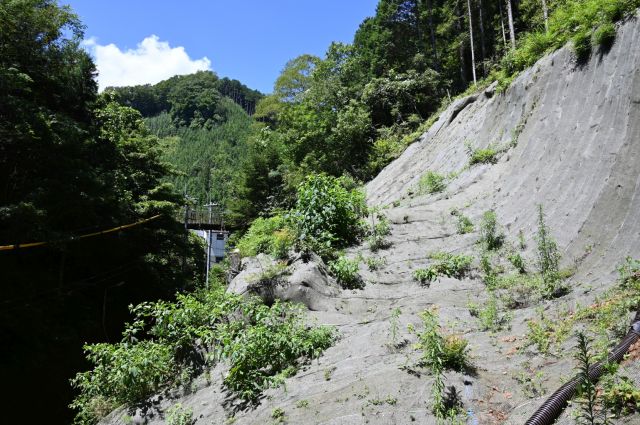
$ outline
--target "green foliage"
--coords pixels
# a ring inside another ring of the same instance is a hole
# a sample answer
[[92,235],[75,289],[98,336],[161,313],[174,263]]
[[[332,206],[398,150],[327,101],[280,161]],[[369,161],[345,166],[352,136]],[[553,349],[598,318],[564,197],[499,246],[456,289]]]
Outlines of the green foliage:
[[590,343],[586,336],[581,331],[576,334],[578,344],[576,348],[575,358],[578,364],[578,374],[579,384],[577,388],[577,394],[580,408],[578,412],[578,419],[583,423],[594,425],[600,423],[597,419],[597,391],[595,383],[591,381],[589,374],[589,370],[594,363],[592,354],[590,352]]
[[640,260],[634,259],[629,256],[625,258],[625,262],[618,266],[619,280],[622,286],[626,288],[631,288],[640,284]]
[[598,46],[607,47],[612,45],[615,39],[616,35],[616,28],[614,24],[609,22],[601,25],[594,31],[593,36],[593,41],[594,45]]
[[456,225],[458,233],[460,234],[464,234],[473,232],[474,228],[474,226],[470,218],[460,213],[459,212]]
[[372,253],[382,249],[388,248],[390,245],[386,238],[391,232],[389,221],[387,217],[383,214],[377,213],[373,213],[371,216],[372,223],[368,233],[367,239]]
[[515,267],[518,272],[522,274],[526,274],[526,263],[524,259],[520,254],[520,253],[515,252],[511,252],[511,253],[507,255],[507,258],[511,264]]
[[292,230],[288,226],[287,219],[281,215],[277,215],[269,218],[257,218],[251,225],[245,234],[238,242],[237,247],[243,257],[255,256],[261,253],[271,254],[276,258],[285,258],[289,250],[294,244],[294,235]]
[[338,179],[323,175],[311,175],[298,187],[298,197],[295,208],[290,213],[298,235],[298,239],[301,244],[310,248],[326,259],[334,257],[336,248],[342,248],[356,242],[362,231],[362,225],[361,220],[366,210],[363,193],[356,189],[345,188],[345,179]]
[[558,283],[560,279],[559,272],[559,265],[560,255],[556,243],[550,234],[545,222],[545,218],[542,205],[539,205],[538,218],[538,231],[536,236],[537,248],[537,264],[538,270],[548,287],[547,292],[551,295],[560,289]]
[[510,314],[501,314],[498,307],[498,301],[495,296],[490,296],[489,300],[482,306],[470,303],[469,308],[471,316],[477,317],[480,324],[480,328],[483,332],[488,330],[493,332],[501,330],[507,325],[511,318]]
[[189,408],[184,408],[179,402],[173,406],[167,411],[167,420],[166,418],[167,425],[192,425],[195,423],[195,419],[193,419],[193,411]]
[[498,151],[494,147],[490,146],[486,148],[482,149],[478,148],[476,149],[472,148],[470,144],[466,145],[467,152],[469,156],[469,165],[472,166],[478,164],[496,164],[497,160]]
[[178,295],[176,303],[161,301],[154,303],[144,303],[132,309],[136,319],[127,328],[122,342],[114,344],[98,344],[85,347],[88,359],[94,366],[92,370],[78,374],[72,383],[81,392],[71,406],[78,411],[76,423],[93,423],[109,410],[101,407],[139,402],[161,389],[182,383],[191,378],[201,367],[208,367],[220,360],[228,360],[230,368],[223,384],[236,396],[253,403],[265,388],[279,385],[284,377],[292,375],[301,362],[319,356],[333,341],[333,330],[325,327],[307,327],[300,308],[277,302],[269,308],[256,300],[244,300],[239,296],[226,293],[224,287],[216,286],[209,290],[204,290],[188,295]]
[[432,194],[442,192],[446,187],[446,177],[440,174],[431,171],[427,171],[420,179],[418,185],[418,194]]
[[429,257],[436,261],[426,269],[419,269],[414,272],[414,278],[422,284],[435,281],[440,276],[453,277],[457,279],[462,279],[470,269],[473,257],[462,254],[458,255],[442,252],[437,252],[430,255]]
[[286,415],[284,410],[280,408],[274,408],[271,414],[271,418],[275,420],[275,423],[284,423]]
[[371,271],[375,271],[386,265],[387,262],[385,257],[366,257],[365,261],[369,270]]
[[480,238],[479,242],[488,250],[496,250],[502,246],[504,239],[504,235],[498,230],[497,216],[493,210],[489,210],[483,214],[480,225]]
[[344,256],[340,256],[338,259],[329,263],[329,268],[331,272],[336,278],[338,282],[343,288],[350,289],[355,289],[360,288],[364,285],[358,273],[359,267],[359,261],[356,259],[349,259]]
[[625,376],[621,376],[613,379],[604,386],[602,394],[602,400],[607,408],[617,415],[627,415],[640,411],[640,389],[635,384],[633,380]]
[[468,356],[468,342],[460,337],[452,335],[444,336],[438,323],[438,315],[434,312],[426,310],[420,314],[424,328],[422,332],[418,334],[419,341],[418,346],[423,352],[423,358],[424,364],[434,370],[438,369],[440,370],[449,369],[459,371],[463,371],[471,366]]
[[578,60],[583,61],[588,58],[591,51],[591,35],[592,35],[590,31],[582,31],[573,35],[572,40],[572,46]]
[[468,342],[461,337],[453,335],[443,335],[438,321],[438,315],[432,311],[426,310],[420,314],[424,328],[418,335],[418,342],[417,347],[423,352],[422,359],[423,364],[428,367],[434,376],[434,382],[432,386],[432,409],[438,418],[443,418],[449,415],[451,406],[447,406],[445,399],[445,388],[443,378],[443,372],[447,369],[462,371],[468,369],[471,365],[468,355]]

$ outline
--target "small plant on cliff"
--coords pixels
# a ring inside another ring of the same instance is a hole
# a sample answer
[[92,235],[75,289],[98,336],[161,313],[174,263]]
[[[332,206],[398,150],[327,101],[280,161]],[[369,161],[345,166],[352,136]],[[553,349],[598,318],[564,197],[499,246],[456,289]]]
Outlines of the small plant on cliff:
[[192,410],[188,408],[184,408],[179,402],[173,406],[167,411],[167,416],[166,421],[167,425],[192,425],[196,422],[193,418],[193,414]]
[[357,259],[349,259],[345,256],[341,256],[336,260],[329,263],[329,268],[332,274],[343,288],[348,289],[353,289],[362,288],[363,283],[358,273],[359,267],[359,263]]
[[432,194],[442,192],[446,187],[446,178],[445,176],[432,171],[428,171],[421,177],[418,183],[418,194]]
[[371,226],[368,232],[368,238],[367,238],[371,252],[375,252],[379,250],[388,248],[391,244],[386,238],[391,232],[389,221],[385,215],[374,211],[371,215]]
[[473,148],[470,143],[466,143],[466,149],[469,156],[469,165],[471,166],[484,163],[489,164],[495,164],[497,160],[498,151],[491,145],[484,149],[478,148]]
[[496,250],[502,246],[504,239],[504,235],[498,230],[497,217],[493,210],[489,210],[483,214],[480,225],[480,238],[479,242],[482,243],[487,250]]
[[542,205],[539,205],[538,214],[538,231],[536,236],[537,248],[537,263],[538,269],[546,285],[546,291],[548,296],[554,296],[561,288],[559,284],[560,277],[559,266],[560,255],[556,243],[552,237],[546,224]]

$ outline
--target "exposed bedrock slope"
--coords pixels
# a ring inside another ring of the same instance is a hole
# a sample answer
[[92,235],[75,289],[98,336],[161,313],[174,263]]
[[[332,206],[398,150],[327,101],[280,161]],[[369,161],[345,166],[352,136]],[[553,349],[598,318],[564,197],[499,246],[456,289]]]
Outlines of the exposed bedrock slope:
[[[615,267],[627,255],[640,256],[640,24],[636,18],[623,24],[609,53],[595,53],[586,64],[577,65],[569,47],[547,56],[520,76],[505,93],[487,96],[484,92],[451,105],[424,136],[366,186],[369,203],[380,206],[391,221],[391,248],[371,254],[364,245],[351,250],[348,255],[385,258],[386,263],[374,272],[361,265],[361,273],[367,283],[363,290],[343,291],[333,298],[324,298],[322,310],[309,312],[313,319],[336,326],[342,337],[322,357],[288,380],[284,387],[268,390],[257,409],[233,412],[224,406],[225,394],[220,385],[225,369],[221,364],[210,373],[211,383],[201,379],[185,394],[173,394],[179,398],[165,397],[147,413],[131,412],[133,423],[163,423],[163,411],[178,401],[193,410],[196,423],[264,424],[273,422],[272,413],[275,408],[283,409],[287,424],[384,424],[435,423],[430,407],[432,377],[417,365],[421,354],[413,346],[417,337],[406,330],[409,323],[420,329],[419,312],[437,305],[441,323],[450,332],[461,334],[469,341],[475,374],[446,373],[446,384],[457,389],[470,416],[469,423],[521,423],[542,401],[535,392],[552,392],[573,369],[571,343],[565,342],[545,356],[523,342],[529,320],[539,317],[541,309],[553,320],[562,320],[565,309],[590,303],[615,281]],[[470,315],[467,303],[484,301],[489,297],[481,281],[474,275],[464,279],[442,278],[425,288],[412,280],[412,271],[429,263],[428,253],[441,250],[478,256],[477,232],[460,235],[450,211],[455,207],[477,224],[484,211],[494,208],[508,240],[514,244],[521,229],[529,246],[523,255],[532,262],[538,205],[543,203],[549,227],[562,252],[564,265],[578,264],[577,272],[569,281],[571,290],[566,296],[515,310],[510,329],[493,333],[481,331],[477,319]],[[436,195],[409,196],[421,176],[429,170],[444,174],[455,173],[444,192]],[[465,142],[477,149],[492,145],[504,149],[496,163],[465,168],[469,160]],[[111,415],[104,423],[125,423],[122,410]],[[544,372],[529,381],[534,371]],[[401,311],[395,320],[392,311]]]

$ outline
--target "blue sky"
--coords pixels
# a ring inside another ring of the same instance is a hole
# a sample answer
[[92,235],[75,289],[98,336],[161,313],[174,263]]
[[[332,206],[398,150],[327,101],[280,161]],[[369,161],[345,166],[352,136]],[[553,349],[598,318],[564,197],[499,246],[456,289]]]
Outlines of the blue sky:
[[237,79],[251,87],[269,93],[276,79],[287,60],[306,53],[322,56],[331,41],[351,42],[360,22],[366,17],[374,14],[377,0],[187,0],[181,2],[165,0],[110,0],[106,1],[88,0],[61,0],[61,4],[69,4],[86,26],[87,48],[96,58],[101,86],[156,82],[177,73],[189,73],[199,69],[211,69],[219,75]]

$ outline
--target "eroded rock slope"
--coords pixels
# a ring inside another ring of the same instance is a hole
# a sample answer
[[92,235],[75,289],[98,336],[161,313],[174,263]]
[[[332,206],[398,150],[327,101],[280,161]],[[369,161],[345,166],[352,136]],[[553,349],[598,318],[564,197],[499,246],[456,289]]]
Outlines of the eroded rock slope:
[[[416,336],[406,330],[409,324],[420,330],[419,312],[437,305],[441,323],[449,332],[461,334],[469,341],[475,373],[446,373],[447,385],[456,387],[469,416],[469,423],[521,423],[542,402],[538,393],[553,391],[573,368],[569,341],[544,355],[523,343],[528,321],[544,313],[553,320],[563,320],[563,312],[591,302],[615,282],[615,268],[626,255],[640,257],[640,25],[637,18],[623,23],[609,52],[595,52],[586,64],[577,64],[569,47],[553,53],[519,76],[505,93],[495,93],[490,89],[453,103],[421,138],[366,186],[369,204],[379,206],[391,222],[390,248],[372,254],[364,245],[350,250],[349,256],[384,258],[386,264],[371,272],[363,262],[360,269],[366,283],[363,290],[340,291],[336,296],[322,297],[322,306],[309,314],[320,323],[335,325],[341,334],[339,341],[318,360],[288,380],[283,388],[269,390],[258,409],[232,413],[224,404],[225,397],[218,383],[224,371],[222,365],[211,372],[211,385],[202,380],[178,401],[193,410],[196,423],[264,424],[273,422],[272,409],[282,409],[289,424],[387,424],[434,423],[429,405],[432,378],[418,364],[420,352],[414,348]],[[532,262],[538,205],[543,203],[548,225],[562,253],[562,267],[575,267],[576,273],[568,280],[570,292],[562,297],[515,310],[509,327],[495,333],[480,330],[478,320],[469,313],[468,302],[482,303],[489,296],[476,272],[463,279],[441,278],[428,287],[419,285],[412,276],[414,270],[429,264],[428,253],[438,251],[469,254],[478,257],[478,231],[460,235],[451,212],[454,208],[477,224],[485,211],[493,209],[509,243],[515,244],[521,231],[527,246],[522,255]],[[434,195],[411,196],[421,176],[428,170],[453,176],[444,192]],[[476,148],[493,147],[502,151],[496,164],[468,166],[467,145]],[[163,423],[162,411],[177,401],[166,397],[152,413],[132,415],[134,422]],[[123,423],[123,412],[117,412],[104,423]]]

